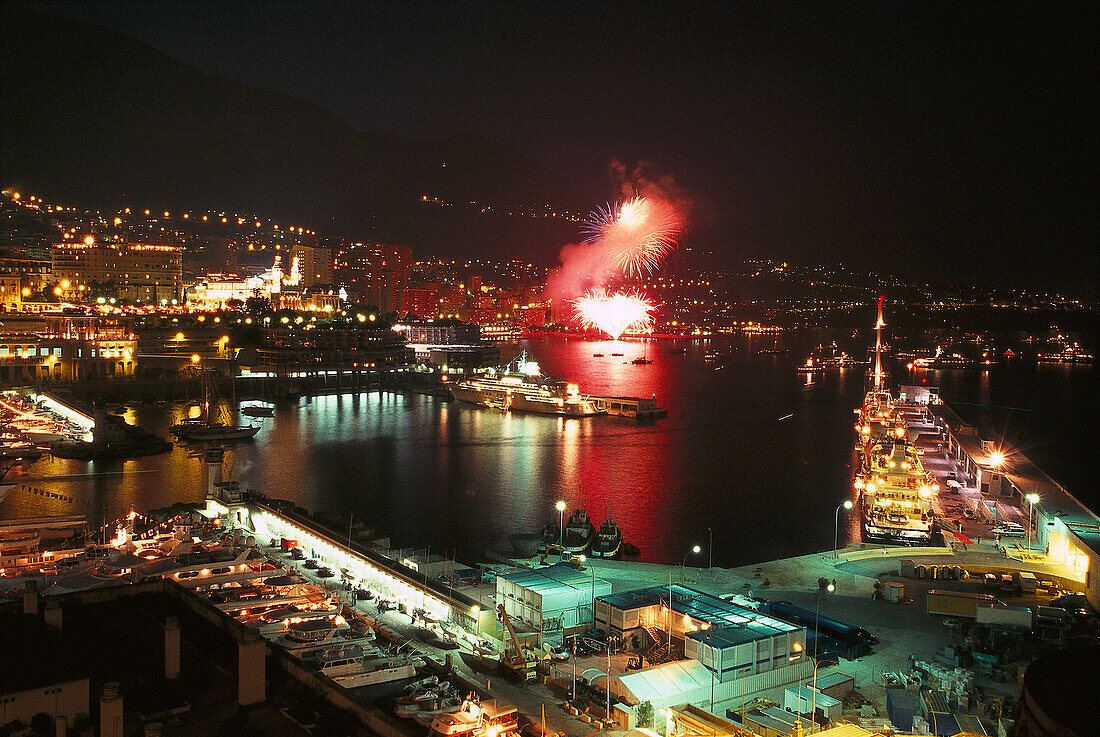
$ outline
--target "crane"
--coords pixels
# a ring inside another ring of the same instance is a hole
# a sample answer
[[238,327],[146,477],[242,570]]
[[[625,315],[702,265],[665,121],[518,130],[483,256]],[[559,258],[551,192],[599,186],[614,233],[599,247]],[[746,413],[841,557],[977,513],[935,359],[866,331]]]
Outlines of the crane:
[[497,606],[498,618],[507,629],[511,645],[505,647],[500,657],[501,664],[524,681],[532,681],[535,677],[534,670],[537,662],[531,655],[529,649],[525,650],[520,643],[503,604]]

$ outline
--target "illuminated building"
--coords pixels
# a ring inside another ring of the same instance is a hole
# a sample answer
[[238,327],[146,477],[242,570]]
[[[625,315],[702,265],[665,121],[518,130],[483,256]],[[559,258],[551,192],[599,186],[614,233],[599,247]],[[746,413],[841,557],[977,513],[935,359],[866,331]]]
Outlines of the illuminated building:
[[429,320],[438,316],[438,305],[437,290],[424,288],[404,288],[402,295],[402,308],[405,314],[421,320]]
[[96,316],[44,315],[35,317],[7,317],[0,338],[0,384],[17,384],[29,381],[74,381],[86,379],[132,376],[134,372],[136,339],[126,321]]
[[411,261],[411,249],[401,245],[356,243],[339,250],[335,263],[335,281],[360,298],[361,303],[377,307],[381,313],[396,312],[401,315],[404,287],[408,280]]
[[182,249],[175,246],[134,243],[97,242],[90,236],[80,243],[61,243],[54,246],[52,252],[52,272],[63,297],[78,299],[94,287],[110,285],[119,298],[151,303],[174,300],[181,296],[182,278]]

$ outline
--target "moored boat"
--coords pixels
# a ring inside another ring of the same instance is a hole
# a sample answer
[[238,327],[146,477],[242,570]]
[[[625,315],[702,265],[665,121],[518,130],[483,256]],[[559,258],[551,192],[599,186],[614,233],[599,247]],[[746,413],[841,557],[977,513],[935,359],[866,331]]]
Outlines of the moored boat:
[[508,411],[521,411],[570,417],[586,417],[605,413],[594,400],[580,392],[578,385],[543,377],[536,362],[527,361],[525,351],[502,371],[494,371],[448,385],[449,392],[456,400]]
[[622,531],[614,520],[609,515],[601,524],[592,543],[590,552],[592,556],[602,558],[615,558],[622,552],[623,538]]
[[585,552],[591,546],[596,534],[596,529],[585,509],[576,509],[566,521],[564,532],[563,547],[566,552],[577,554]]

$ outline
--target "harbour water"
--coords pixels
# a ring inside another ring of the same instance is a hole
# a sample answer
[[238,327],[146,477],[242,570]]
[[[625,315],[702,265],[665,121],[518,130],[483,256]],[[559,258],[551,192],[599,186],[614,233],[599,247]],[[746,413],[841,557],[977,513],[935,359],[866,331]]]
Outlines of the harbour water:
[[[712,537],[714,565],[732,566],[826,549],[832,544],[834,511],[850,495],[854,410],[863,397],[862,369],[834,371],[808,379],[793,370],[824,334],[794,333],[777,340],[770,336],[650,343],[645,351],[652,364],[629,363],[643,352],[642,343],[549,339],[504,346],[504,358],[525,347],[547,374],[575,381],[590,394],[656,396],[669,418],[647,422],[607,417],[573,419],[506,413],[414,394],[364,394],[315,397],[280,406],[255,438],[232,451],[235,477],[244,487],[360,521],[404,547],[424,547],[465,560],[478,559],[486,548],[507,553],[509,533],[537,531],[556,517],[555,501],[588,508],[597,525],[608,509],[645,560],[706,565]],[[941,387],[941,394],[966,417],[1005,435],[1081,500],[1096,508],[1081,460],[1090,452],[1096,393],[1094,368],[1005,364],[983,371],[927,371],[911,377]],[[95,519],[203,498],[206,472],[197,448],[179,444],[171,454],[123,462],[87,463],[46,457],[8,476],[18,484],[0,506],[0,517],[83,513]],[[162,435],[188,408],[135,407],[126,418]],[[840,542],[858,534],[857,519],[840,515]],[[789,352],[761,354],[756,351],[777,346]],[[703,360],[705,353],[723,353],[716,362]]]

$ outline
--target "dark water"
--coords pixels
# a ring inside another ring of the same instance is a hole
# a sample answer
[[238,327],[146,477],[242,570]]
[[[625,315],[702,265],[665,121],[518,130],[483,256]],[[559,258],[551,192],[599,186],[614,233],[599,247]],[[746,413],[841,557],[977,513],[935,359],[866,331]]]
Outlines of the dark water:
[[[781,339],[787,355],[760,355],[756,350],[776,344],[772,336],[648,345],[652,365],[634,366],[628,361],[643,351],[642,344],[555,340],[535,341],[505,348],[505,355],[524,346],[548,374],[577,381],[587,393],[656,396],[670,417],[651,423],[606,417],[577,420],[498,412],[417,395],[379,394],[329,396],[280,407],[254,441],[234,450],[235,476],[247,488],[365,522],[403,546],[426,546],[471,560],[487,547],[507,552],[510,532],[539,530],[548,520],[557,523],[556,500],[587,507],[598,524],[608,508],[646,560],[679,562],[696,543],[703,551],[687,561],[705,565],[711,527],[716,565],[734,565],[825,549],[833,543],[835,509],[850,493],[854,411],[864,393],[861,369],[818,376],[812,383],[792,370],[823,336],[799,333]],[[941,387],[941,394],[969,418],[1018,440],[1027,453],[1083,500],[1096,506],[1081,460],[1091,452],[1096,396],[1094,369],[1005,364],[986,372],[928,372],[913,377]],[[182,446],[164,456],[107,464],[44,458],[22,471],[24,478],[0,507],[0,516],[83,513],[96,518],[203,498],[206,472],[201,459]],[[163,432],[183,409],[147,408],[131,411],[126,419]],[[731,351],[721,368],[703,361],[704,352]],[[839,533],[842,542],[857,529],[842,513]],[[32,487],[72,497],[72,502],[41,498]],[[675,344],[689,347],[686,355],[666,353]]]

